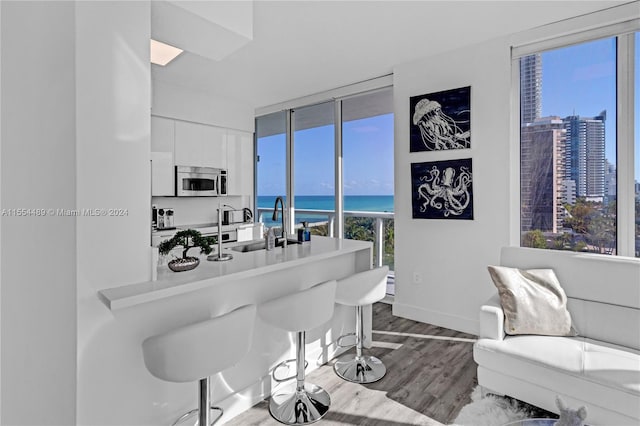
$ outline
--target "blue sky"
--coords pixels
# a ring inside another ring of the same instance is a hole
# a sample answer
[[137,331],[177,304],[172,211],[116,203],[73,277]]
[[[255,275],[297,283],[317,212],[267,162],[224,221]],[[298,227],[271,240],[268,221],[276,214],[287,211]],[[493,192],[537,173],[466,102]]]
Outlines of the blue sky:
[[[393,113],[379,116],[345,122],[343,128],[343,179],[345,184],[344,191],[345,195],[393,195]],[[295,132],[294,139],[295,170],[294,174],[296,195],[334,195],[334,125],[329,125]],[[258,195],[277,195],[286,193],[284,170],[285,154],[285,135],[276,135],[260,139],[259,148],[260,161],[258,165]]]
[[[543,77],[542,96],[542,117],[556,115],[563,118],[570,115],[579,115],[585,117],[593,117],[606,109],[607,117],[605,125],[606,149],[605,156],[610,163],[617,164],[615,147],[616,135],[616,45],[614,37],[553,50],[542,54]],[[635,172],[636,180],[640,180],[640,148],[638,140],[638,129],[640,122],[640,97],[636,95],[635,107],[636,139]],[[640,83],[638,77],[640,70],[639,37],[636,33],[636,89]]]

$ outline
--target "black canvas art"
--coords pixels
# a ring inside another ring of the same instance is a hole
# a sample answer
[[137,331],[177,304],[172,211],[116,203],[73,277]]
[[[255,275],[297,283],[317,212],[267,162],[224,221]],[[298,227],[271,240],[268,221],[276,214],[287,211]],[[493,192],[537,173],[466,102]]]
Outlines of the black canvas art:
[[472,160],[470,158],[453,160],[417,163],[411,163],[412,193],[412,204],[413,218],[428,219],[462,219],[473,220],[472,165]]
[[460,88],[411,97],[410,102],[410,152],[449,150],[470,148],[470,86]]

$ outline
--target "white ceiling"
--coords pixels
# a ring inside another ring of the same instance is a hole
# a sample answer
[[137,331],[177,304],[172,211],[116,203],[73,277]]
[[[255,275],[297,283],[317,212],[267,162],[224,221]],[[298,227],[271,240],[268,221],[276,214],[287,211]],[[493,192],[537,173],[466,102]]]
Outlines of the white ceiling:
[[253,4],[253,39],[218,62],[186,51],[166,67],[152,66],[153,79],[206,91],[219,96],[244,101],[255,107],[262,107],[392,73],[394,65],[434,55],[446,51],[621,4],[627,1],[350,1],[280,1],[256,0]]

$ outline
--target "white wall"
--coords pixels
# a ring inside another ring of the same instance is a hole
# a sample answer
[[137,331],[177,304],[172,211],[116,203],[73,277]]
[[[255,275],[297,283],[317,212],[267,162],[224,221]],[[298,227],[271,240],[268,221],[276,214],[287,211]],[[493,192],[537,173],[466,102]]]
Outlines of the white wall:
[[232,99],[222,97],[216,94],[171,84],[154,79],[152,95],[152,114],[158,116],[177,119],[245,131],[254,132],[254,107],[246,103]]
[[132,341],[130,335],[99,300],[96,292],[101,289],[150,279],[150,124],[151,90],[149,52],[150,24],[150,5],[149,1],[131,2],[80,2],[75,3],[76,23],[77,151],[77,203],[79,207],[128,210],[126,216],[79,217],[77,227],[78,345],[77,424],[126,424],[132,412],[148,408],[139,403],[142,396],[129,392],[143,364],[138,341]]
[[[519,244],[519,121],[517,101],[513,93],[519,82],[512,81],[511,60],[511,47],[537,42],[548,42],[554,38],[590,30],[592,36],[604,37],[596,28],[625,21],[638,13],[638,1],[526,31],[410,63],[394,67],[395,140],[395,246],[396,294],[393,314],[475,334],[479,333],[478,318],[480,305],[496,291],[486,269],[487,265],[498,263],[500,246]],[[409,97],[469,85],[471,89],[471,149],[428,153],[409,153]],[[411,218],[411,163],[471,157],[473,162],[474,220],[420,220]],[[422,275],[422,283],[414,284],[414,272]]]
[[[478,330],[477,318],[479,307],[494,291],[485,266],[498,263],[499,247],[509,244],[509,205],[518,200],[517,195],[510,192],[510,152],[515,146],[509,141],[510,95],[510,51],[507,39],[499,39],[411,63],[395,66],[394,73],[395,141],[395,254],[396,294],[393,312],[397,315],[476,334]],[[445,152],[433,152],[409,153],[409,97],[416,96],[471,85],[471,149]],[[473,158],[474,220],[436,220],[412,219],[410,163],[451,159]],[[422,275],[422,283],[413,284],[414,272]]]
[[[39,216],[34,213],[24,217],[6,216],[2,218],[1,260],[2,302],[1,308],[2,362],[1,366],[2,408],[0,423],[8,425],[68,425],[76,423],[76,222],[74,218],[53,215]],[[1,45],[2,74],[1,87],[1,209],[74,209],[76,204],[75,193],[75,82],[74,59],[75,44],[73,3],[2,2]]]

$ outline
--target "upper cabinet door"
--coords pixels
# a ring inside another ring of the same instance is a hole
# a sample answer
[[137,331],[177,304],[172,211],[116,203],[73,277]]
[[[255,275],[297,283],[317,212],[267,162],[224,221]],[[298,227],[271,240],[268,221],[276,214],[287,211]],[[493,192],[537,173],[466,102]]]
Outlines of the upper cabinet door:
[[205,137],[205,131],[207,126],[199,124],[181,121],[175,121],[175,164],[182,166],[205,166],[206,161],[203,157],[203,141]]
[[151,169],[152,173],[151,178],[151,196],[175,196],[175,176],[173,162],[173,154],[170,152],[151,152]]
[[176,136],[175,145],[175,164],[183,166],[193,166],[206,167],[227,168],[226,129],[218,127],[181,121],[175,121],[175,132]]
[[151,180],[152,196],[175,196],[174,152],[175,130],[175,120],[151,116],[151,165],[152,175]]
[[228,168],[229,180],[229,195],[253,196],[254,186],[254,142],[253,133],[234,130],[228,130],[227,135]]
[[213,126],[205,126],[202,144],[202,155],[205,166],[226,169],[228,168],[227,153],[227,143],[226,139],[227,133],[227,129]]

